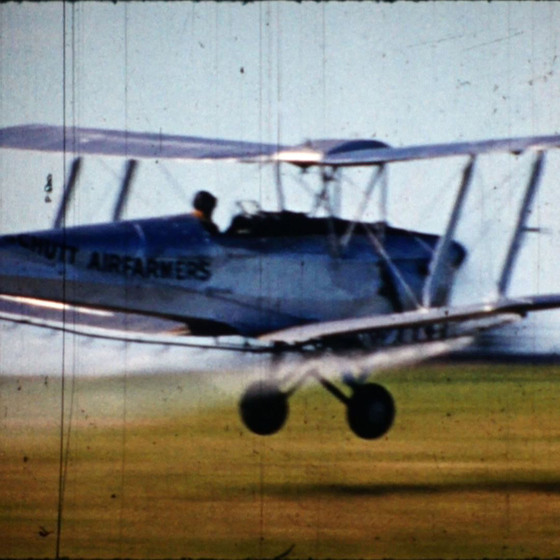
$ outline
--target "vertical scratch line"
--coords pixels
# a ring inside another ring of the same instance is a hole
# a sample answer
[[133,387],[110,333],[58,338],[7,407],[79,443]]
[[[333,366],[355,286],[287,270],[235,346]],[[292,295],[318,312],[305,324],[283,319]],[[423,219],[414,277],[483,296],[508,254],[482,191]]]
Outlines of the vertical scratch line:
[[[60,425],[58,490],[57,519],[55,557],[58,560],[60,556],[63,506],[65,473],[64,472],[64,430],[65,426],[64,421],[65,399],[65,362],[64,358],[65,350],[65,337],[63,331],[62,338],[61,375],[61,392]],[[63,27],[62,40],[63,70],[62,83],[62,100],[63,126],[66,127],[66,76],[67,66],[66,43],[66,29],[67,21],[66,2],[62,3],[62,23]],[[66,136],[64,136],[63,164],[64,184],[66,183]],[[65,320],[64,309],[63,311],[63,325]],[[66,287],[63,281],[63,290]]]
[[[122,422],[121,445],[122,458],[121,461],[120,484],[119,537],[119,556],[123,557],[127,555],[123,553],[124,533],[125,511],[125,501],[126,497],[125,492],[126,466],[126,440],[127,402],[127,377],[126,362],[127,344],[122,351],[125,353],[125,364],[123,384],[123,403]],[[124,38],[124,99],[125,130],[128,130],[128,48],[128,6],[126,2],[124,4],[124,28],[123,32]]]

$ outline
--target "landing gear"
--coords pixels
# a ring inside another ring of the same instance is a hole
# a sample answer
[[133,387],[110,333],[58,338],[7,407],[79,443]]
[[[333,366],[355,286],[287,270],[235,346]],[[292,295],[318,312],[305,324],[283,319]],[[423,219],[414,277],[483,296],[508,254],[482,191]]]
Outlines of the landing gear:
[[349,398],[333,383],[321,377],[316,372],[311,372],[303,377],[289,390],[283,391],[278,382],[268,381],[258,381],[250,385],[240,401],[239,408],[242,421],[249,430],[259,435],[271,435],[279,431],[285,423],[289,412],[288,398],[300,386],[307,377],[314,377],[336,398],[345,404],[348,424],[353,433],[363,439],[375,439],[384,435],[392,426],[395,416],[395,404],[391,395],[383,386],[373,383],[365,383],[363,379],[348,378],[344,380],[353,391]]
[[394,401],[390,393],[383,386],[373,383],[355,386],[352,396],[347,400],[347,421],[352,431],[359,437],[365,439],[375,439],[384,435],[391,428],[395,415],[395,408]]
[[288,395],[282,392],[276,383],[258,381],[250,385],[240,401],[239,409],[242,420],[246,427],[251,431],[259,435],[272,435],[281,429],[287,418],[289,410],[288,401]]

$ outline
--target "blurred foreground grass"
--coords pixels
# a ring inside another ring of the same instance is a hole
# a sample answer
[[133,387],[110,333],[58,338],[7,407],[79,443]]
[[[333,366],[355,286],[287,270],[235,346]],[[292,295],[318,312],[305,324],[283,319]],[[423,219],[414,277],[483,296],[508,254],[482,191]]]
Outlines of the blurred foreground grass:
[[[75,380],[66,384],[64,395],[65,427],[62,438],[64,485],[59,555],[70,557],[205,557],[218,558],[275,557],[289,551],[286,557],[404,558],[553,557],[560,551],[560,366],[457,364],[436,363],[378,378],[394,393],[398,411],[395,426],[384,439],[371,442],[357,440],[346,427],[343,406],[319,388],[304,389],[291,400],[291,414],[285,430],[268,439],[249,434],[238,420],[235,400],[209,409],[203,405],[214,389],[195,377],[162,376]],[[0,433],[0,557],[54,557],[56,550],[61,438],[61,380],[36,378],[0,381],[1,410]]]

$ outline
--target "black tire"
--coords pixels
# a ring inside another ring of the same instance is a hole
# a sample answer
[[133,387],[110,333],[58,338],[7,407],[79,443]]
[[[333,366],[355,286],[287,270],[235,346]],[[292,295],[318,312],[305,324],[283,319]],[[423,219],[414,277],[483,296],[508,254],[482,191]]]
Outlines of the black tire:
[[358,386],[354,389],[354,392],[347,405],[347,421],[352,431],[359,437],[365,439],[375,439],[384,435],[392,426],[395,416],[395,406],[394,401],[390,393],[383,387],[377,384],[371,383]]
[[254,433],[260,435],[271,435],[279,431],[285,423],[289,412],[288,400],[287,396],[282,392],[276,384],[269,382],[259,382],[252,383],[248,388],[240,401],[239,408],[241,418],[245,426]]

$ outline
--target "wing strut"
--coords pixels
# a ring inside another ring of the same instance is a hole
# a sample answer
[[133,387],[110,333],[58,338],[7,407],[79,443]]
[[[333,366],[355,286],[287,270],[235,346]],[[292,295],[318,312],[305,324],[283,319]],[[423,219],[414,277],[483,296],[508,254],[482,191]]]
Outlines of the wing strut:
[[539,151],[534,163],[532,172],[519,213],[516,226],[506,258],[500,279],[498,283],[498,296],[503,297],[507,291],[510,283],[512,273],[526,228],[526,223],[531,210],[533,200],[540,182],[544,165],[545,151]]
[[381,182],[381,212],[383,224],[385,223],[386,217],[387,198],[386,193],[387,189],[386,180],[386,169],[384,164],[375,167],[363,196],[353,220],[352,220],[342,238],[340,244],[343,249],[347,247],[357,225],[362,219],[364,213],[374,189],[378,182]]
[[79,175],[81,164],[81,158],[77,157],[72,162],[68,181],[65,186],[62,199],[57,212],[53,227],[56,229],[60,229],[65,221],[68,206],[72,198]]
[[280,163],[279,162],[275,164],[275,181],[277,197],[278,208],[280,212],[285,211],[285,203],[284,194],[281,175]]
[[430,263],[430,272],[424,284],[422,297],[423,305],[426,307],[445,305],[449,296],[450,288],[445,281],[445,270],[448,263],[449,249],[454,236],[456,229],[472,179],[474,172],[476,156],[472,156],[469,162],[464,169],[462,181],[450,217],[445,233],[439,240]]
[[125,173],[121,186],[120,192],[114,207],[112,219],[115,222],[120,220],[129,194],[131,185],[138,165],[138,160],[130,159],[127,161]]
[[[400,297],[400,304],[404,310],[412,307],[419,310],[420,305],[413,291],[379,240],[366,224],[361,224],[376,253],[380,256],[387,268],[390,274],[391,281]],[[398,285],[402,288],[403,292],[398,289]]]

